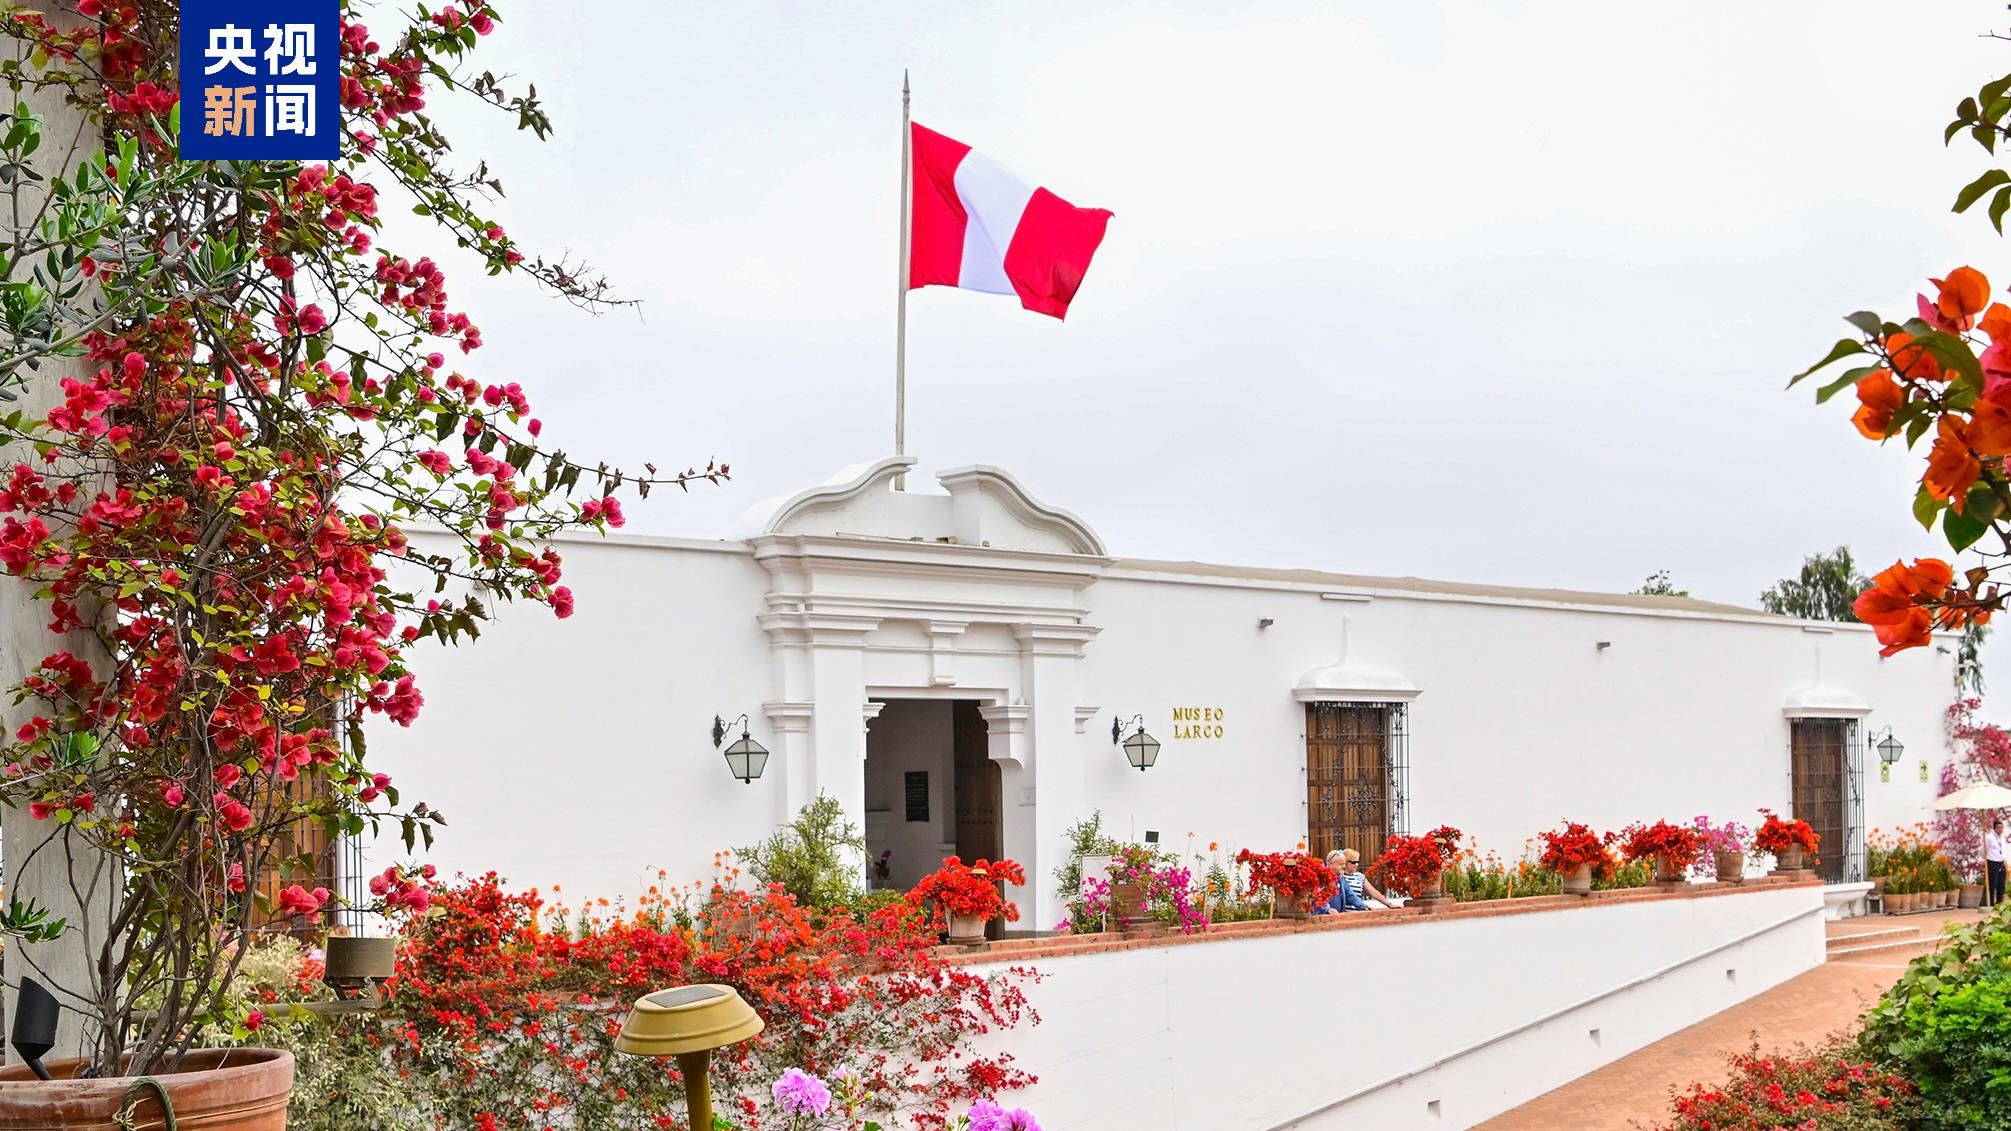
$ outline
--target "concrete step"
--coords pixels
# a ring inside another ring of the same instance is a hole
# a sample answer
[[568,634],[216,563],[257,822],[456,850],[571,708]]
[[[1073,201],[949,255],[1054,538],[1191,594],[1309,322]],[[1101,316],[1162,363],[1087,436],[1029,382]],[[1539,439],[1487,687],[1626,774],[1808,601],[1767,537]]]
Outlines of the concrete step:
[[1918,955],[1940,950],[1946,941],[1942,938],[1935,936],[1870,943],[1830,949],[1827,954],[1828,961],[1876,957],[1909,959]]
[[1890,942],[1921,937],[1920,929],[1913,927],[1882,927],[1878,928],[1862,928],[1842,930],[1827,936],[1826,945],[1831,950],[1848,947]]

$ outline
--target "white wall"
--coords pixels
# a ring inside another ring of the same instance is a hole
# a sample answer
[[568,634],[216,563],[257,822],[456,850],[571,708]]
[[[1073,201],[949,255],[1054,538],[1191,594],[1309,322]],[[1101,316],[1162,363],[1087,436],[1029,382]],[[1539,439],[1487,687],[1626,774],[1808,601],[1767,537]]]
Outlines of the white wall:
[[[773,747],[760,704],[769,652],[767,638],[755,621],[766,577],[745,552],[682,550],[613,542],[564,546],[566,581],[578,596],[575,616],[561,621],[541,606],[505,605],[479,640],[452,648],[430,643],[415,649],[412,660],[426,704],[411,729],[375,720],[366,732],[408,804],[425,800],[447,814],[431,859],[446,873],[498,871],[520,887],[563,885],[563,897],[635,896],[667,869],[674,883],[709,878],[714,851],[750,844],[782,818],[771,779],[742,785],[709,741],[713,716],[752,713],[754,737]],[[369,854],[379,869],[404,853],[386,837]]]
[[[1266,1131],[1273,1128],[1459,1128],[1473,1125],[1813,967],[1823,961],[1822,889],[1808,886],[1693,899],[1650,900],[1508,915],[1464,916],[1036,959],[1044,980],[1027,991],[1042,1023],[982,1040],[986,1051],[1009,1051],[1040,1083],[1012,1097],[1052,1131],[1129,1131],[1143,1126],[1196,1131]],[[1449,1062],[1326,1111],[1326,1105],[1451,1057]],[[1567,1008],[1557,1019],[1464,1056],[1458,1053]],[[1702,959],[1691,958],[1755,932],[1757,937]],[[1680,968],[1630,989],[1621,988],[1677,963]]]
[[[1854,625],[1819,633],[1771,617],[1744,621],[1424,598],[1378,597],[1367,602],[1324,600],[1317,590],[1200,585],[1119,574],[1099,580],[1089,591],[1093,619],[1107,627],[1086,653],[1087,681],[1105,709],[1145,716],[1147,729],[1165,744],[1153,770],[1138,774],[1104,738],[1088,751],[1091,792],[1116,828],[1159,829],[1182,844],[1187,832],[1231,846],[1288,847],[1304,835],[1304,710],[1290,695],[1300,673],[1338,659],[1344,617],[1352,618],[1350,656],[1407,676],[1423,691],[1410,708],[1411,829],[1451,823],[1512,858],[1526,839],[1566,818],[1612,828],[1637,819],[1685,821],[1700,813],[1754,824],[1759,806],[1791,809],[1786,697],[1815,679],[1814,649],[1823,648],[1823,682],[1852,689],[1874,708],[1866,731],[1892,724],[1909,752],[1890,783],[1878,782],[1876,758],[1867,754],[1866,817],[1873,828],[1923,819],[1935,785],[1918,782],[1917,758],[1929,757],[1936,773],[1945,754],[1941,712],[1952,696],[1952,658],[1925,649],[1881,660],[1869,631]],[[1180,704],[1223,707],[1225,738],[1178,740],[1170,712]]]
[[[1101,630],[1081,650],[1071,701],[1039,701],[1035,712],[1097,708],[1078,735],[1071,722],[1042,732],[1041,749],[1062,754],[1044,773],[1082,777],[1031,835],[1031,778],[1006,773],[1005,844],[1043,883],[1059,854],[1058,829],[1097,806],[1118,834],[1157,830],[1170,846],[1287,847],[1304,835],[1303,708],[1291,695],[1300,674],[1339,659],[1343,617],[1352,618],[1351,657],[1405,675],[1423,691],[1411,708],[1411,828],[1453,823],[1510,857],[1535,833],[1567,817],[1601,826],[1701,814],[1752,822],[1759,807],[1790,808],[1787,696],[1815,680],[1815,649],[1822,648],[1824,683],[1850,689],[1873,707],[1866,732],[1892,724],[1909,753],[1888,784],[1867,755],[1867,826],[1889,827],[1922,819],[1935,785],[1918,781],[1917,758],[1945,758],[1940,714],[1951,696],[1952,657],[1927,648],[1880,660],[1869,632],[1855,625],[1814,632],[1792,621],[1532,606],[1481,597],[1374,595],[1369,600],[1324,600],[1318,586],[1271,581],[1194,583],[1117,567],[1082,590],[1083,623]],[[663,867],[680,880],[706,876],[714,850],[752,843],[785,818],[808,773],[857,773],[849,794],[863,801],[865,721],[786,736],[762,704],[779,699],[780,655],[760,623],[771,579],[741,544],[617,538],[561,545],[578,613],[562,622],[540,607],[506,606],[482,640],[456,648],[425,645],[413,657],[426,705],[413,729],[376,723],[369,736],[406,796],[444,809],[450,821],[432,858],[450,872],[498,869],[520,885],[561,883],[579,895],[631,896]],[[863,635],[863,695],[979,698],[998,705],[1030,702],[1022,644],[982,608],[991,572],[971,568],[955,580],[967,629],[935,653],[920,622],[892,617]],[[766,776],[749,787],[733,780],[707,738],[713,715],[745,712],[755,738],[777,752]],[[926,572],[910,565],[897,575],[839,578],[846,590],[883,588],[871,601],[927,606],[937,591]],[[1133,771],[1109,740],[1110,721],[1140,713],[1165,748],[1149,773]],[[1224,738],[1177,740],[1171,713],[1182,705],[1222,708]],[[800,752],[836,733],[858,743],[855,752],[829,758]],[[876,721],[875,751],[901,749],[899,714]],[[1032,600],[1021,576],[996,582],[1001,609]],[[1026,924],[1050,927],[1058,908],[1022,897]],[[931,807],[948,817],[954,796],[940,792]],[[379,845],[377,866],[401,853]],[[936,551],[896,542],[906,555]]]

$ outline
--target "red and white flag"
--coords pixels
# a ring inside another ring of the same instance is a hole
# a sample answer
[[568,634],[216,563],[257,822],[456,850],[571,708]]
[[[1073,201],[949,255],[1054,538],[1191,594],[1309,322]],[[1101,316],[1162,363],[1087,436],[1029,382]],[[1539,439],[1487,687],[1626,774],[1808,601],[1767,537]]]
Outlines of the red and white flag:
[[1063,319],[1103,236],[1111,211],[1075,207],[1044,187],[1031,187],[970,147],[911,122],[912,167],[909,289],[938,284],[996,294],[1017,294],[1026,309]]

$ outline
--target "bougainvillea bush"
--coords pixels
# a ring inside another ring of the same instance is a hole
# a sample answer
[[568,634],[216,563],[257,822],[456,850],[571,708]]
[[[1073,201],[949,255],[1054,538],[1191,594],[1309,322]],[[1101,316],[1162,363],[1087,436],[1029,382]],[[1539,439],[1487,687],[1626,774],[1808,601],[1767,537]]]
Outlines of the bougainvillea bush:
[[1595,834],[1588,826],[1581,823],[1566,821],[1560,829],[1545,831],[1537,836],[1541,846],[1538,861],[1543,868],[1562,874],[1568,874],[1583,866],[1589,866],[1595,878],[1610,877],[1617,865],[1612,846],[1617,838],[1614,833]]
[[1278,896],[1293,897],[1310,897],[1316,904],[1332,898],[1339,881],[1338,873],[1323,860],[1301,851],[1258,853],[1243,848],[1235,857],[1235,862],[1247,869],[1249,895],[1266,890]]
[[1749,1051],[1730,1056],[1731,1079],[1719,1085],[1696,1084],[1674,1094],[1671,1122],[1658,1125],[1657,1131],[1891,1131],[1912,1126],[1922,1108],[1914,1088],[1905,1078],[1879,1068],[1845,1044],[1762,1055],[1756,1042]]
[[[718,475],[722,469],[640,478],[568,457],[547,441],[525,391],[505,374],[466,371],[482,332],[447,296],[448,261],[378,244],[383,199],[428,217],[461,269],[523,273],[578,304],[599,304],[605,292],[576,266],[531,259],[482,210],[499,186],[485,166],[456,154],[427,112],[429,98],[451,89],[486,103],[542,136],[550,126],[534,95],[514,95],[469,60],[500,17],[488,0],[455,0],[408,15],[342,2],[339,53],[344,158],[331,163],[177,161],[174,129],[179,6],[171,0],[72,0],[0,9],[11,89],[37,106],[80,110],[84,128],[51,132],[27,102],[2,115],[0,161],[9,185],[45,201],[10,211],[0,332],[0,393],[19,404],[0,414],[0,570],[39,598],[51,650],[11,692],[25,701],[17,731],[0,737],[1,800],[44,821],[50,834],[23,854],[110,854],[123,884],[90,940],[92,969],[115,974],[54,989],[89,1019],[99,1060],[132,1050],[136,1072],[171,1062],[215,1012],[245,929],[259,911],[311,921],[332,902],[295,851],[303,824],[354,835],[377,819],[429,840],[439,810],[400,802],[395,785],[365,759],[364,719],[410,724],[424,701],[406,652],[421,638],[452,642],[476,632],[494,600],[520,600],[572,611],[550,538],[564,529],[621,525],[620,490]],[[449,532],[451,551],[415,552],[401,526],[420,519]]]
[[1384,879],[1385,888],[1399,894],[1414,897],[1421,895],[1459,856],[1464,833],[1450,826],[1441,826],[1420,837],[1394,833],[1388,837],[1377,863]]
[[[767,1026],[757,1038],[714,1054],[713,1085],[718,1109],[744,1129],[786,1127],[763,1102],[787,1068],[854,1082],[862,1116],[907,1118],[934,1127],[973,1102],[1034,1082],[1007,1054],[979,1055],[972,1038],[1038,1021],[1023,992],[1037,975],[1022,969],[976,971],[937,960],[935,927],[903,902],[864,912],[806,909],[779,889],[652,891],[632,911],[565,909],[489,875],[435,890],[432,911],[407,926],[387,1006],[380,1015],[264,1027],[263,1043],[337,1045],[353,1058],[373,1048],[424,1117],[409,1126],[499,1129],[683,1127],[684,1098],[674,1060],[616,1054],[613,1041],[633,1000],[664,986],[694,982],[730,984],[761,1014]],[[357,1101],[319,1089],[296,1097],[295,1122],[352,1110]]]

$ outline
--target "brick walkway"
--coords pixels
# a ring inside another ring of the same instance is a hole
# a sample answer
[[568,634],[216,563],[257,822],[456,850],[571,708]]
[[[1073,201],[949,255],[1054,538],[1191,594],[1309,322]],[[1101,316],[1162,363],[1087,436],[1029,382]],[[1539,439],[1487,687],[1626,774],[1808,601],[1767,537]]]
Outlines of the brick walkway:
[[[1814,1043],[1845,1028],[1898,977],[1914,954],[1902,952],[1835,959],[1771,990],[1623,1058],[1479,1126],[1478,1131],[1620,1131],[1653,1126],[1669,1116],[1671,1089],[1697,1082],[1716,1082],[1725,1079],[1725,1056],[1749,1047],[1757,1031],[1764,1049],[1784,1048],[1799,1042]],[[1943,923],[1953,920],[1973,923],[1979,913],[1967,910],[1892,917],[1874,916],[1830,924],[1831,934],[1895,926],[1917,928],[1924,937],[1938,934]]]

